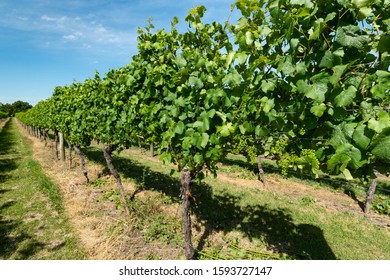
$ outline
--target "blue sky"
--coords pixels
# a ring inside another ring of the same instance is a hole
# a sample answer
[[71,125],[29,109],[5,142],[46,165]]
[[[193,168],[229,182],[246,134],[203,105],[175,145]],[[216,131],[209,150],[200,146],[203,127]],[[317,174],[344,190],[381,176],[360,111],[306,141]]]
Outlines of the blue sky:
[[50,97],[55,86],[62,86],[77,81],[83,82],[87,77],[93,77],[94,72],[98,71],[103,74],[114,68],[124,66],[131,61],[131,57],[137,52],[137,28],[146,26],[146,21],[150,18],[157,29],[170,27],[170,22],[174,16],[178,16],[181,29],[186,28],[184,20],[189,10],[198,5],[206,5],[207,11],[204,20],[208,22],[217,21],[224,22],[228,18],[233,0],[132,0],[55,0],[0,0],[0,103],[12,103],[18,100],[26,101],[33,105],[40,101]]

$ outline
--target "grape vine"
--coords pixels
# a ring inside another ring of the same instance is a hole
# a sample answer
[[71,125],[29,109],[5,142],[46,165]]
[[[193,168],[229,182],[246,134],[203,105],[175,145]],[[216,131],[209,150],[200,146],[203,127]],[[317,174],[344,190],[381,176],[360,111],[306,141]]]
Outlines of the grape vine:
[[178,19],[174,17],[170,30],[156,30],[151,22],[138,32],[138,52],[126,67],[111,70],[101,78],[97,72],[94,78],[84,82],[56,88],[51,98],[38,104],[26,113],[18,114],[18,118],[27,125],[60,131],[77,147],[89,146],[93,138],[102,143],[107,163],[116,179],[125,205],[125,196],[119,175],[112,163],[111,155],[114,150],[127,148],[140,139],[156,148],[163,162],[176,164],[182,173],[182,215],[186,238],[185,253],[188,259],[193,259],[195,254],[191,241],[190,207],[192,196],[191,183],[203,179],[205,168],[216,176],[217,166],[230,152],[244,154],[253,163],[260,155],[276,157],[283,173],[292,168],[318,176],[321,171],[330,174],[343,174],[347,180],[358,178],[371,183],[367,198],[368,205],[375,190],[376,172],[387,173],[390,160],[390,71],[390,2],[386,0],[339,0],[335,1],[311,0],[238,0],[232,6],[241,16],[236,23],[205,23],[201,21],[207,9],[202,6],[192,9],[186,18],[189,28],[181,34],[177,29]]

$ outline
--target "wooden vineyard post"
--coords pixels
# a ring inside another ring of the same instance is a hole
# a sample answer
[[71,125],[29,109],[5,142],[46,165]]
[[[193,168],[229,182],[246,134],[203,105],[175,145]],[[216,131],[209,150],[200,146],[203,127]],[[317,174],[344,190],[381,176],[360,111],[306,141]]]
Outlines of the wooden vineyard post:
[[150,145],[150,156],[153,157],[154,157],[154,145],[152,142]]
[[373,202],[375,192],[377,185],[377,178],[373,178],[370,184],[370,186],[366,196],[366,200],[364,212],[365,214],[369,214],[371,206],[372,200]]
[[55,136],[54,145],[54,150],[55,156],[57,160],[59,159],[58,152],[58,140],[59,136],[58,136],[59,134],[57,129],[55,129],[54,132]]
[[259,170],[258,180],[262,182],[264,187],[266,187],[266,184],[265,173],[263,169],[261,158],[260,154],[257,159],[258,161],[258,172]]
[[112,154],[114,150],[115,150],[113,146],[109,145],[105,145],[103,148],[104,157],[111,174],[113,175],[116,180],[118,189],[120,194],[120,198],[123,205],[127,214],[130,214],[129,208],[126,200],[124,188],[122,183],[121,178],[119,173],[115,167],[112,161]]
[[67,139],[68,149],[68,154],[69,168],[71,168],[72,164],[72,143],[68,140]]
[[87,184],[90,183],[90,180],[88,176],[88,172],[85,166],[85,160],[80,148],[78,145],[74,145],[74,149],[75,151],[79,156],[81,168],[85,177],[86,177],[87,183]]
[[60,159],[61,161],[65,161],[65,151],[64,140],[64,136],[62,132],[57,133],[59,134],[59,138],[60,152]]
[[190,214],[191,200],[191,186],[192,178],[191,173],[186,167],[183,171],[181,181],[181,191],[182,205],[181,209],[183,226],[184,235],[185,249],[185,255],[188,260],[194,259],[195,253],[192,242],[191,218]]

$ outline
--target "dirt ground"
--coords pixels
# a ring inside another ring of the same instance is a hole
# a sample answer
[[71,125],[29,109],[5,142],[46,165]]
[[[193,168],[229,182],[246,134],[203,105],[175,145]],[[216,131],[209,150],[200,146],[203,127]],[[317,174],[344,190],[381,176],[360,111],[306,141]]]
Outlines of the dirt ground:
[[7,122],[8,118],[4,119],[1,119],[0,122],[0,130]]

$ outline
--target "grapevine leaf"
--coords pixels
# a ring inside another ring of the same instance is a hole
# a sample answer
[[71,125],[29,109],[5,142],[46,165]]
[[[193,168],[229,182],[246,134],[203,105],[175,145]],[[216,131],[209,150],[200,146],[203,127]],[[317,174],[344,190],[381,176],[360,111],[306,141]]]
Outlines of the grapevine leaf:
[[187,61],[185,59],[182,55],[178,55],[175,59],[175,61],[176,65],[180,68],[185,67],[187,65]]
[[208,131],[210,128],[210,126],[209,113],[205,112],[201,112],[203,113],[199,116],[202,118],[203,124],[203,131]]
[[176,105],[181,106],[179,107],[184,107],[186,102],[185,101],[183,97],[181,96],[175,100]]
[[174,132],[177,134],[183,134],[185,127],[184,123],[181,121],[180,121],[176,124]]
[[389,114],[385,111],[379,111],[378,114],[378,119],[373,118],[368,121],[368,127],[373,130],[377,132],[377,133],[381,133],[383,129],[390,127],[390,118]]
[[353,47],[358,49],[362,49],[366,47],[367,46],[369,41],[369,37],[365,35],[361,35],[360,32],[361,31],[359,26],[351,25],[348,26],[338,27],[336,34],[336,41],[340,44],[345,47]]
[[262,80],[261,84],[261,88],[266,94],[269,90],[270,91],[274,90],[275,86],[275,83],[272,82],[268,80]]
[[194,157],[194,161],[195,163],[200,164],[203,162],[203,158],[202,154],[198,153],[196,153]]
[[246,44],[248,45],[252,45],[253,41],[253,34],[249,31],[248,30],[245,34]]
[[297,63],[295,68],[297,69],[295,69],[297,74],[300,75],[305,75],[307,72],[307,68],[304,62],[299,62],[298,65]]
[[379,79],[387,80],[387,82],[389,78],[390,80],[390,72],[382,70],[378,70],[377,72],[376,70],[376,75],[377,75]]
[[327,167],[329,171],[337,174],[338,173],[342,170],[345,169],[348,164],[350,160],[350,158],[345,154],[336,152],[328,161],[327,163]]
[[361,154],[360,150],[356,148],[352,145],[349,143],[344,143],[337,148],[334,155],[328,160],[328,168],[330,171],[343,172],[343,170],[347,168],[347,166],[352,168],[356,170],[361,167],[364,162],[361,162]]
[[163,152],[160,157],[160,161],[161,159],[165,165],[166,165],[172,162],[172,157],[170,153],[164,152]]
[[319,68],[320,67],[332,68],[334,64],[334,56],[332,52],[328,50],[329,51],[326,51],[320,62]]
[[225,74],[227,75],[223,78],[223,82],[227,84],[227,85],[232,87],[239,86],[241,82],[242,78],[240,74],[234,69],[231,73]]
[[352,0],[351,3],[354,8],[360,8],[365,7],[370,4],[371,1],[369,0]]
[[248,18],[244,17],[243,17],[239,19],[236,26],[235,27],[236,30],[239,30],[247,26],[248,24]]
[[266,36],[265,37],[269,35],[271,32],[272,34],[272,29],[267,26],[265,26],[259,29],[262,31],[260,31],[260,35],[262,36]]
[[343,123],[339,125],[341,129],[344,134],[349,140],[352,139],[353,135],[354,132],[357,125],[357,123],[349,122],[343,122]]
[[309,0],[291,0],[291,4],[294,5],[300,5],[300,6],[304,5],[305,7],[310,9],[313,8],[314,4]]
[[226,137],[230,135],[230,134],[234,132],[235,129],[232,123],[228,122],[230,123],[228,123],[224,125],[219,127],[219,129],[221,136]]
[[241,125],[243,124],[239,125],[239,129],[241,134],[245,134],[246,131],[243,125]]
[[353,177],[350,172],[347,168],[346,168],[342,170],[342,172],[344,176],[347,180],[353,180]]
[[364,19],[370,16],[371,14],[372,16],[372,8],[368,7],[363,7],[359,9],[359,17],[360,19]]
[[333,72],[333,74],[330,78],[330,83],[335,86],[337,84],[344,73],[348,66],[349,65],[337,65],[332,68]]
[[235,54],[235,52],[234,51],[230,51],[226,56],[226,62],[225,67],[228,68],[231,64],[234,58]]
[[390,53],[390,36],[388,35],[382,35],[379,41],[378,46],[378,51],[382,53],[385,52],[386,52]]
[[195,76],[190,76],[189,79],[189,84],[194,86],[196,89],[200,89],[203,88],[204,84],[203,84],[202,80]]
[[310,98],[318,102],[319,103],[323,103],[325,100],[325,95],[328,89],[327,85],[322,83],[315,83],[317,84],[310,85],[309,90],[305,93],[306,97]]
[[357,126],[354,132],[352,137],[354,141],[360,149],[367,150],[373,136],[374,136],[374,132],[371,130],[367,129],[367,125],[363,124],[361,124]]
[[237,53],[236,55],[238,64],[243,64],[245,63],[248,56],[246,53],[242,52],[241,53]]
[[340,146],[348,142],[344,134],[339,126],[335,126],[333,132],[331,139],[329,140],[329,144],[336,149]]
[[209,141],[209,135],[207,133],[203,133],[202,135],[201,142],[200,146],[203,148],[205,148]]
[[274,99],[269,99],[268,97],[264,96],[264,97],[260,99],[263,111],[266,113],[269,113],[271,109],[273,109],[275,105]]
[[324,21],[324,19],[322,18],[320,18],[315,21],[313,26],[309,31],[309,40],[317,40],[319,38],[321,31],[322,25]]
[[293,74],[295,70],[295,66],[293,65],[291,56],[287,56],[284,60],[281,60],[278,67],[278,71],[281,71],[283,74],[288,76]]
[[310,112],[314,114],[315,116],[320,117],[321,117],[326,109],[326,105],[324,103],[320,103],[322,104],[314,106],[310,109]]
[[182,146],[183,150],[187,150],[191,148],[192,144],[191,141],[191,137],[187,136],[188,137],[184,137],[182,141]]
[[372,149],[371,153],[381,160],[385,162],[390,163],[390,129],[389,127],[385,129],[384,129],[382,133],[375,139],[370,147]]
[[338,107],[345,107],[351,104],[356,96],[357,89],[353,86],[349,86],[348,89],[342,92],[338,95],[335,97],[334,102],[335,106]]
[[328,14],[326,18],[325,17],[325,22],[331,21],[332,20],[336,17],[337,13],[335,12],[331,12],[333,13]]
[[257,125],[255,129],[255,134],[260,137],[264,137],[268,135],[269,134],[269,130],[265,127],[261,127],[260,125]]
[[291,38],[290,45],[293,50],[294,50],[296,49],[299,43],[299,39],[295,38],[293,38],[292,40]]

